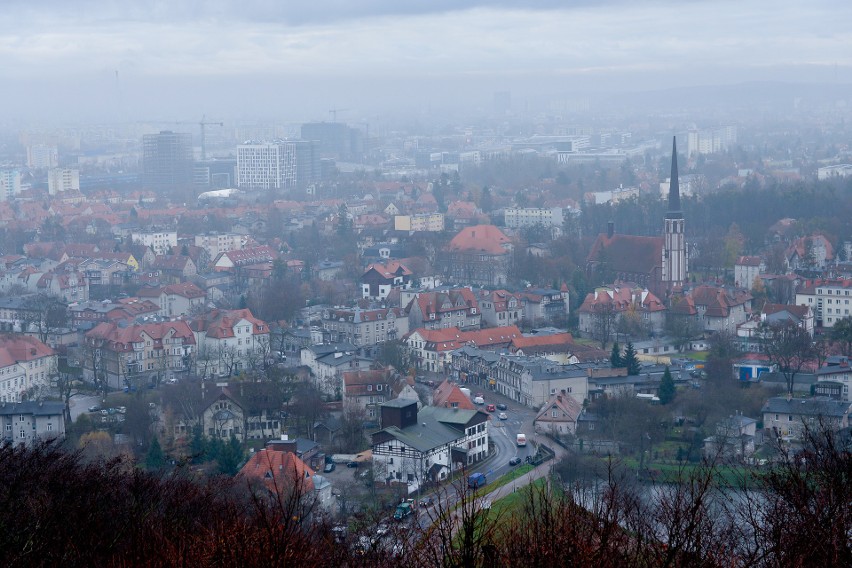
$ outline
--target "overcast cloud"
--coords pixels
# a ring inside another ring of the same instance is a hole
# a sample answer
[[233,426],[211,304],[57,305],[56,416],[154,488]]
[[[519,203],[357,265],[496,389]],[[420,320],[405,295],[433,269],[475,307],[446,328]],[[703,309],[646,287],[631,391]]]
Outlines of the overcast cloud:
[[[478,1],[324,0],[309,2],[270,0],[147,0],[4,0],[5,24],[0,29],[0,65],[6,78],[19,85],[10,102],[25,113],[33,101],[82,107],[108,90],[120,90],[128,105],[148,87],[161,94],[163,104],[177,103],[195,87],[210,105],[224,105],[237,94],[224,87],[289,89],[293,105],[297,95],[348,105],[344,90],[368,100],[371,86],[386,95],[389,88],[428,98],[481,83],[483,89],[508,88],[515,93],[546,89],[556,93],[582,88],[633,89],[737,82],[752,79],[791,81],[849,81],[852,55],[852,3],[841,1],[775,1],[535,2],[521,9],[516,1]],[[116,70],[122,79],[120,88],[113,83]],[[313,92],[325,85],[325,95]]]

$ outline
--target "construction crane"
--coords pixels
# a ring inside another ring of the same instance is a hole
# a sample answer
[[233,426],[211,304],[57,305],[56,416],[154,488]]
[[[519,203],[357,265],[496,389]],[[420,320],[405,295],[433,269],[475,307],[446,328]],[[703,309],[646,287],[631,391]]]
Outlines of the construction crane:
[[336,123],[337,121],[337,113],[340,112],[347,111],[350,109],[346,108],[334,108],[329,110],[329,113],[332,117],[332,122]]
[[201,121],[197,122],[185,121],[179,121],[169,122],[166,124],[197,124],[200,126],[201,142],[201,161],[206,161],[206,126],[224,126],[224,122],[206,121],[206,115],[203,115]]

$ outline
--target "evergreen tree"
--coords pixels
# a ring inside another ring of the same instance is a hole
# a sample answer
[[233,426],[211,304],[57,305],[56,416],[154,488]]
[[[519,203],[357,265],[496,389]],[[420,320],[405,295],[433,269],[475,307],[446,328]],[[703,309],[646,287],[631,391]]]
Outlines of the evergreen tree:
[[204,436],[201,425],[199,424],[194,427],[192,432],[193,434],[191,439],[189,449],[190,447],[191,458],[194,463],[201,463],[205,461],[208,453],[207,441]]
[[669,404],[675,398],[676,392],[674,381],[668,366],[666,366],[658,392],[658,396],[662,405]]
[[620,347],[617,341],[613,345],[610,358],[611,364],[613,368],[619,368],[624,366],[624,362],[622,358]]
[[628,375],[637,375],[641,372],[641,367],[634,347],[633,347],[632,341],[627,343],[624,354],[621,360],[622,362],[621,366],[627,368]]
[[218,468],[219,473],[225,475],[234,476],[238,472],[240,463],[242,458],[242,449],[240,443],[233,435],[228,443],[220,443],[219,451],[217,456]]
[[160,470],[165,464],[165,456],[158,440],[158,437],[154,436],[145,458],[145,467],[150,470]]

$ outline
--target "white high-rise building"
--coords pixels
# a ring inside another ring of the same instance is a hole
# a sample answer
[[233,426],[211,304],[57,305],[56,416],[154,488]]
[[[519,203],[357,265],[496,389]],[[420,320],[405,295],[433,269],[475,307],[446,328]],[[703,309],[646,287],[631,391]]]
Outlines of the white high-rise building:
[[282,189],[295,187],[297,179],[296,158],[296,144],[288,141],[275,141],[271,142],[256,143],[252,142],[239,145],[237,149],[237,166],[236,179],[238,187],[252,189]]
[[67,168],[54,168],[48,171],[48,189],[50,195],[55,195],[62,192],[71,191],[79,191],[80,187],[79,170]]
[[21,173],[17,170],[0,170],[0,201],[10,201],[15,199],[22,189],[21,182]]
[[27,167],[35,169],[54,168],[59,165],[58,151],[57,147],[44,144],[36,144],[27,147]]

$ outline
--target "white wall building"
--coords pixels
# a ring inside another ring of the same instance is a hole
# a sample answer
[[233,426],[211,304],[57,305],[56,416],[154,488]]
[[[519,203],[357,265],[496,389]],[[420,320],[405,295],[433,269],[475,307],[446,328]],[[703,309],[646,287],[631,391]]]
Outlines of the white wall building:
[[241,188],[266,189],[279,189],[295,187],[297,181],[296,162],[296,146],[293,142],[281,141],[242,144],[237,147],[237,167],[236,178],[237,186]]
[[0,170],[0,201],[10,201],[15,199],[21,192],[22,188],[20,171],[16,170]]
[[144,245],[152,248],[157,255],[163,255],[168,254],[169,250],[177,247],[177,231],[141,231],[131,233],[131,238],[134,243]]
[[62,192],[71,191],[80,191],[80,183],[79,170],[67,168],[54,168],[49,170],[48,175],[48,189],[50,195],[55,195]]
[[515,208],[507,208],[504,213],[505,219],[505,226],[509,228],[515,228],[530,227],[538,225],[546,227],[561,227],[564,221],[562,208]]

